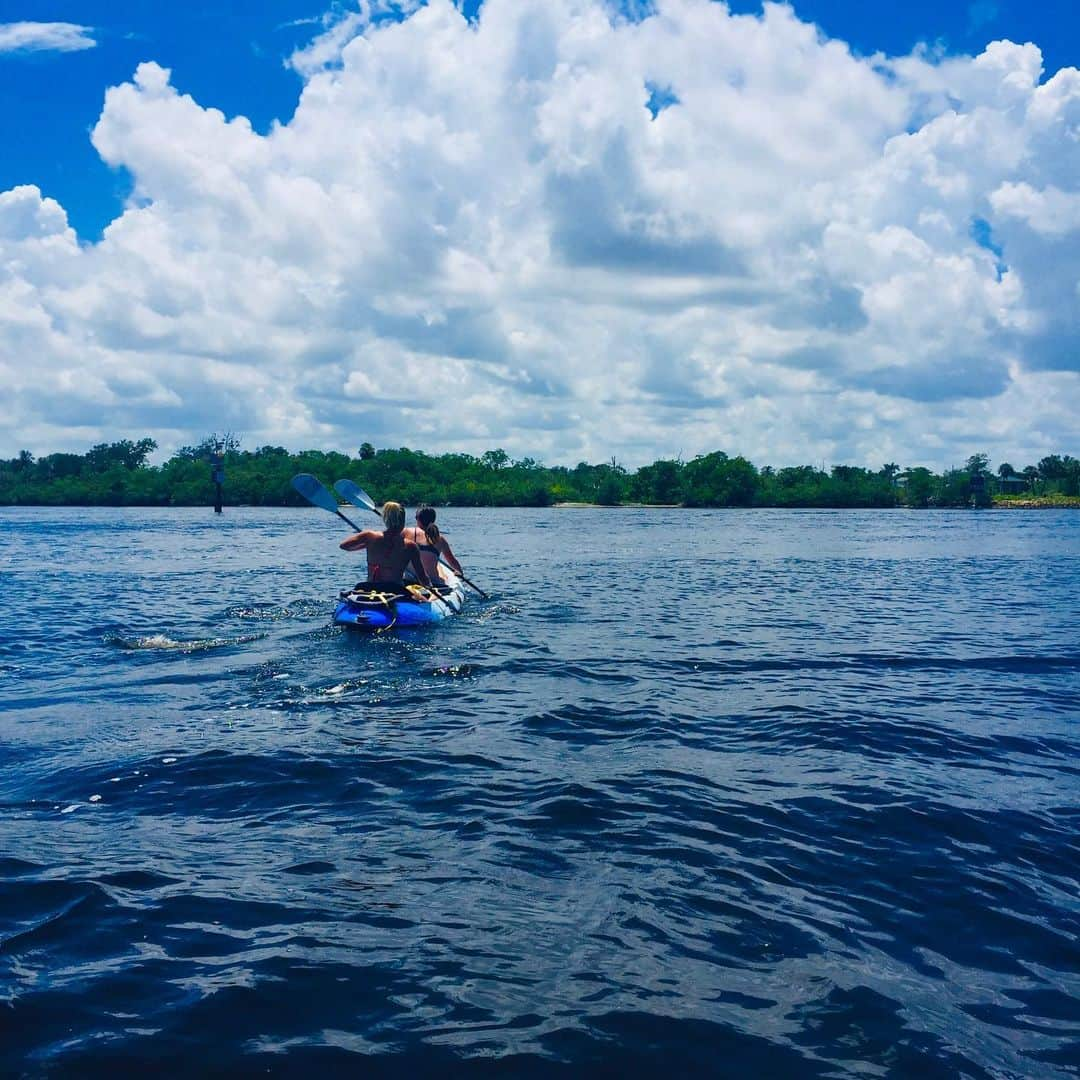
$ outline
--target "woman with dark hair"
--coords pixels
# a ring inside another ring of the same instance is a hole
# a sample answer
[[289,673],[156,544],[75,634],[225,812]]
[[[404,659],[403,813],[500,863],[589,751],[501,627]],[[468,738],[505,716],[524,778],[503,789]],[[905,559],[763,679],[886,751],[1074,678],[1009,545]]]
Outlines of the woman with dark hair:
[[404,530],[405,538],[416,542],[425,571],[432,581],[439,582],[439,561],[440,555],[456,574],[463,575],[463,569],[454,555],[448,542],[435,523],[436,513],[434,507],[424,504],[415,513],[416,526]]

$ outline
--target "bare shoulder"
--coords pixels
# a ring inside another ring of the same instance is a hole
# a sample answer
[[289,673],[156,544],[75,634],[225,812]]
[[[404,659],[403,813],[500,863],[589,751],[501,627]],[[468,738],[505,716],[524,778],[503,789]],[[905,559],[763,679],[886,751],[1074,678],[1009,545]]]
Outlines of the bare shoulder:
[[345,550],[354,550],[360,547],[367,546],[371,541],[373,535],[369,530],[364,530],[353,534],[342,541],[338,546]]

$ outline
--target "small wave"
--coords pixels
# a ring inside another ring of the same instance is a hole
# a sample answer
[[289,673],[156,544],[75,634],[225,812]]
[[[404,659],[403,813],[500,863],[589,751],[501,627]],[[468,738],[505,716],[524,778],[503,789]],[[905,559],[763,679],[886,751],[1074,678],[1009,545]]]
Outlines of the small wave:
[[961,672],[968,671],[1039,674],[1051,671],[1080,669],[1080,655],[1010,655],[955,657],[935,655],[913,655],[862,653],[838,654],[826,656],[806,655],[709,660],[702,658],[655,659],[652,663],[655,669],[676,672],[711,674],[756,674],[760,673],[811,670],[838,672],[893,670]]
[[453,679],[464,679],[478,676],[482,669],[481,665],[465,663],[452,665],[435,667],[430,670],[430,676]]
[[256,621],[277,621],[295,618],[304,618],[326,614],[328,607],[326,599],[297,599],[286,605],[266,603],[254,603],[242,605],[235,605],[227,608],[225,614],[230,617]]
[[284,868],[283,873],[300,876],[323,875],[336,872],[337,868],[333,863],[321,860],[314,860],[306,862],[294,864]]
[[175,639],[163,633],[140,636],[110,635],[105,639],[107,643],[126,651],[177,651],[187,653],[196,652],[247,644],[260,639],[263,635],[247,635],[194,639]]
[[367,678],[359,677],[344,680],[326,687],[316,687],[308,689],[303,687],[299,688],[304,693],[296,700],[313,703],[322,702],[333,705],[334,699],[348,697],[356,691],[365,691],[369,688],[371,680]]
[[518,605],[506,602],[492,603],[482,606],[473,606],[465,610],[471,614],[473,622],[486,622],[493,619],[497,619],[501,616],[515,616],[521,614],[523,609]]

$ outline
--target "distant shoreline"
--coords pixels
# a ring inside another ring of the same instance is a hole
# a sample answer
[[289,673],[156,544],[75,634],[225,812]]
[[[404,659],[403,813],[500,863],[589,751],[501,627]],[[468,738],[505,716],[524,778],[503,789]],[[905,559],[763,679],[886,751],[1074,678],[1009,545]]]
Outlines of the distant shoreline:
[[549,467],[529,457],[515,462],[504,449],[490,450],[478,456],[459,453],[430,454],[406,448],[379,449],[365,442],[354,455],[333,450],[290,451],[279,445],[241,451],[235,437],[212,435],[196,446],[182,447],[160,466],[148,463],[158,444],[152,437],[95,445],[83,454],[60,452],[38,457],[26,449],[10,460],[0,459],[0,505],[111,506],[299,505],[306,500],[292,485],[296,475],[311,476],[328,488],[340,477],[367,488],[376,503],[391,498],[404,505],[585,508],[597,506],[648,509],[746,507],[808,509],[936,508],[999,505],[1011,508],[1080,507],[1080,460],[1068,454],[1051,454],[1019,471],[1005,461],[994,474],[986,454],[973,454],[962,468],[947,468],[939,475],[926,467],[885,464],[879,469],[845,465],[757,467],[746,458],[717,450],[688,459],[661,459],[630,472],[614,458],[604,463]]
[[684,504],[658,504],[634,502],[625,502],[613,504],[607,504],[569,501],[567,502],[557,502],[551,505],[553,509],[591,509],[595,508],[606,509],[624,509],[628,508],[639,509],[685,509]]
[[[633,502],[615,503],[592,503],[577,501],[562,501],[545,506],[437,503],[438,509],[497,509],[502,510],[535,509],[577,510],[584,509],[614,510],[619,509],[668,510],[700,509],[711,510],[844,510],[899,512],[932,512],[936,510],[980,509],[985,510],[1080,510],[1080,498],[1058,496],[997,500],[984,507],[944,506],[913,507],[904,505],[871,507],[801,504],[778,505],[774,504],[744,505],[717,505],[688,507],[684,504],[660,504]],[[94,502],[61,502],[21,503],[0,502],[0,509],[152,509],[161,510],[184,509],[212,509],[211,503]],[[233,503],[225,500],[224,509],[298,509],[295,505],[242,502]],[[350,510],[349,504],[341,504],[344,510]]]
[[[801,505],[777,506],[773,505],[688,507],[683,504],[649,504],[636,502],[632,503],[604,504],[581,502],[558,502],[551,505],[553,509],[648,509],[652,510],[671,509],[732,509],[736,510],[755,509],[842,509],[905,511],[975,509],[971,507],[946,506],[917,508],[899,505],[891,507],[853,507]],[[995,499],[990,505],[978,509],[997,510],[1003,509],[1042,510],[1067,509],[1073,510],[1080,509],[1080,498],[1060,496],[1039,497]]]

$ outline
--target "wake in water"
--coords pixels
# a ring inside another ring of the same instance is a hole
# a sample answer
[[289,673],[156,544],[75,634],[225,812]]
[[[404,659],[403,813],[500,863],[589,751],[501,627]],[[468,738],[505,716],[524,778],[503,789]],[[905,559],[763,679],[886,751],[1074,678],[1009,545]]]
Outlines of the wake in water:
[[178,651],[184,653],[191,653],[240,646],[254,642],[264,635],[248,635],[194,639],[176,639],[162,633],[142,636],[128,636],[117,634],[107,635],[105,640],[109,644],[127,651],[151,650],[160,651]]

